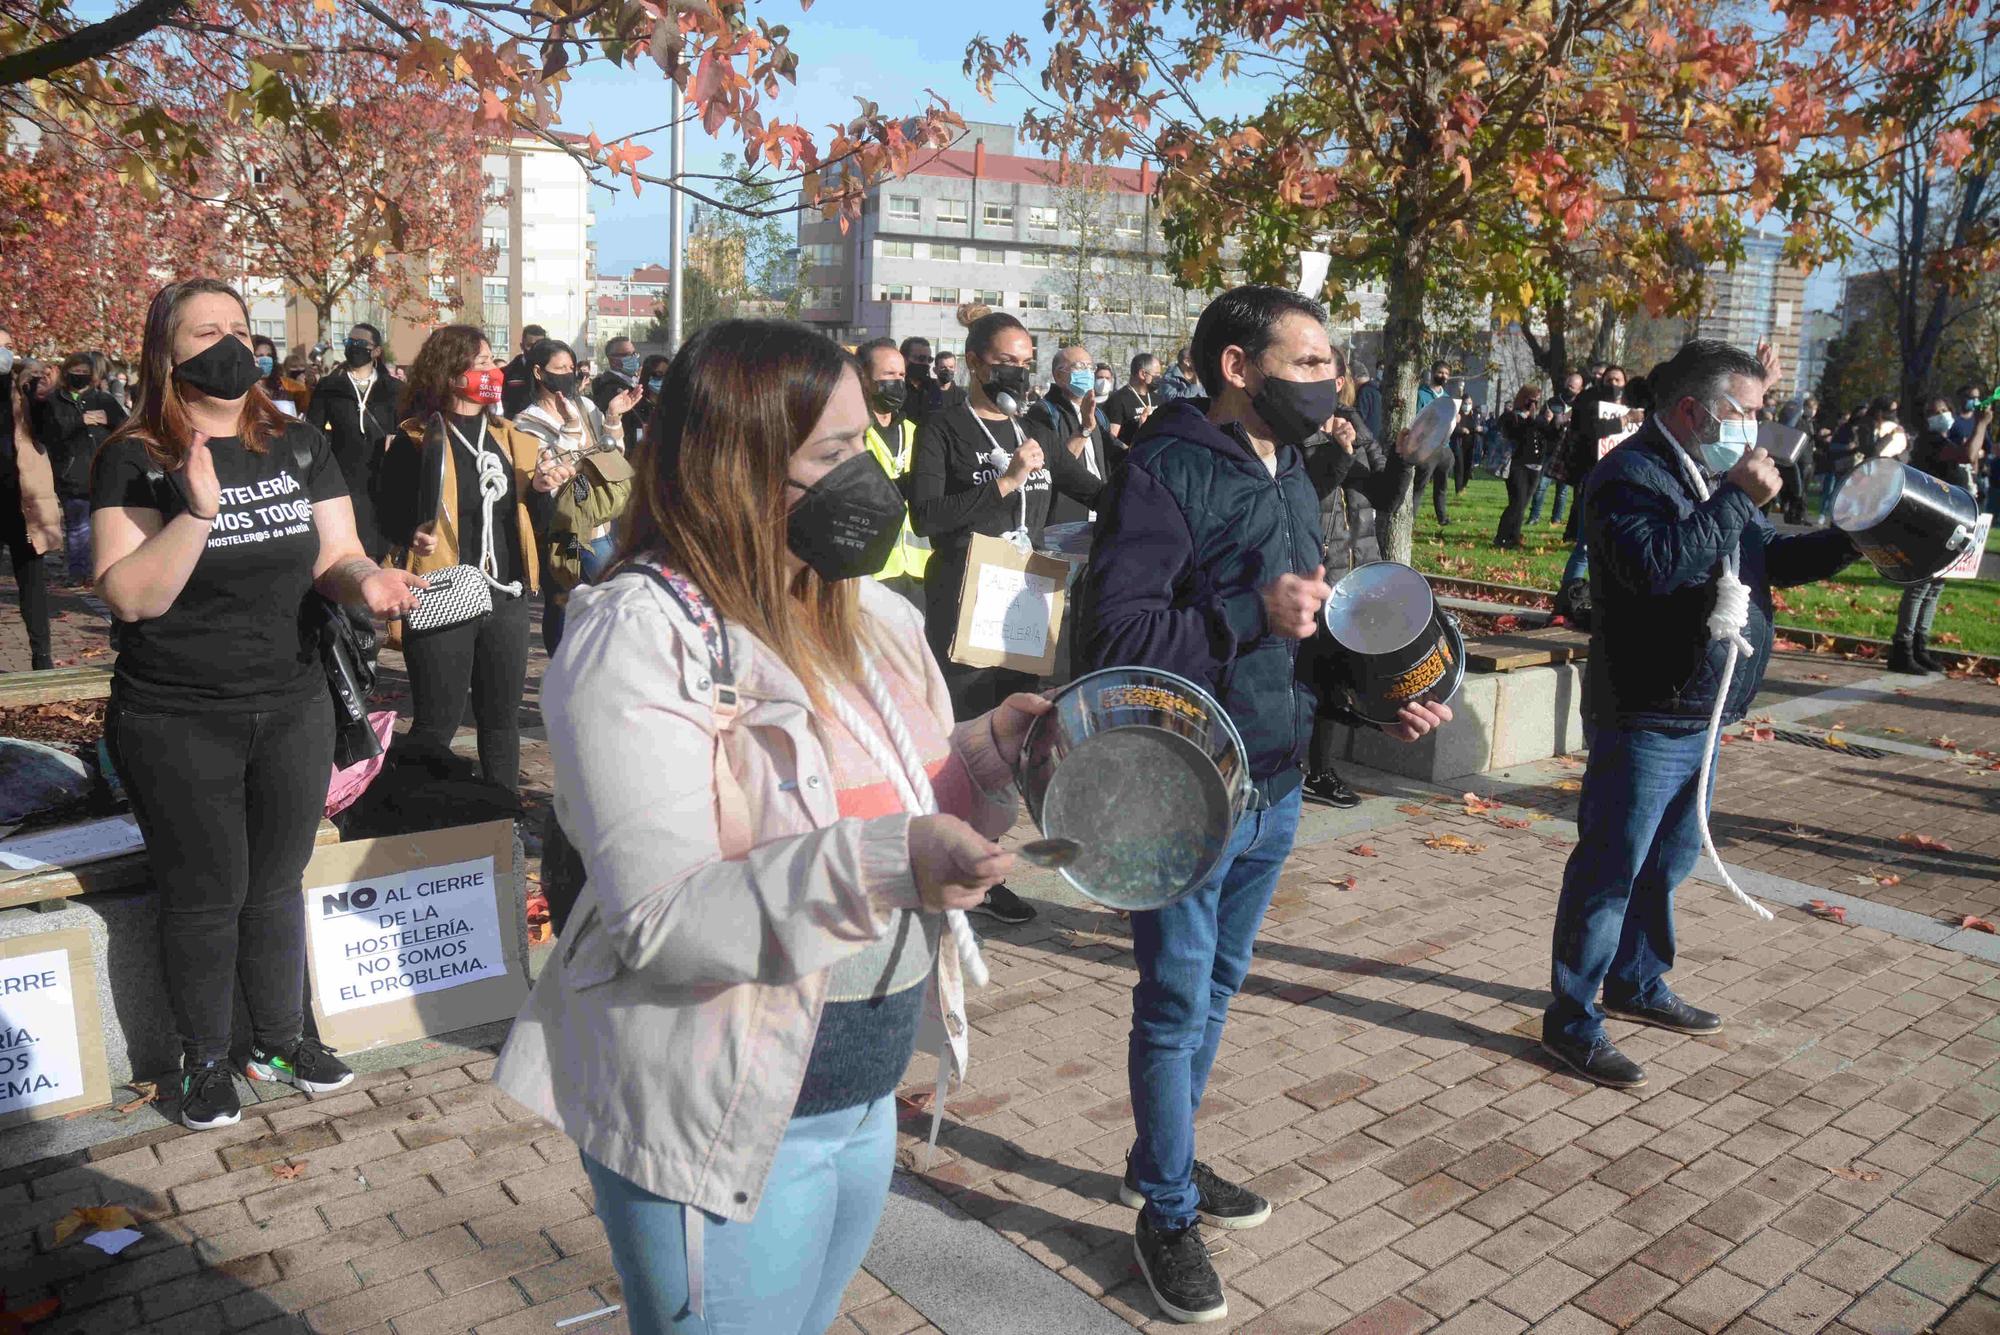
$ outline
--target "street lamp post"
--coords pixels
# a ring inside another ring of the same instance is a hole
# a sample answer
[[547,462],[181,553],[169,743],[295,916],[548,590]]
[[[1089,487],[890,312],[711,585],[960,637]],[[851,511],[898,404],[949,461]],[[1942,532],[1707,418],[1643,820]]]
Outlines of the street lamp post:
[[674,181],[670,202],[669,220],[670,224],[669,253],[670,283],[668,321],[668,353],[678,353],[683,338],[684,246],[684,211],[683,194],[679,184],[684,167],[684,95],[678,82],[670,82],[670,108],[672,125],[670,144],[670,173]]

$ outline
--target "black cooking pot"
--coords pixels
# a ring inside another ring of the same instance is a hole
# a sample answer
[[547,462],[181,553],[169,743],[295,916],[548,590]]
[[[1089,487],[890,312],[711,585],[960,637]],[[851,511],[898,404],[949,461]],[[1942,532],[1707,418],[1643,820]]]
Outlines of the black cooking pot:
[[1845,532],[1879,573],[1892,583],[1907,585],[1927,582],[1951,565],[1971,541],[1978,522],[1977,506],[1972,494],[1893,458],[1876,457],[1856,467],[1839,485],[1832,508],[1833,524]]
[[1323,612],[1324,625],[1343,653],[1329,656],[1334,668],[1333,684],[1345,692],[1354,711],[1368,722],[1383,726],[1397,725],[1401,708],[1416,703],[1446,703],[1455,696],[1466,672],[1463,639],[1456,622],[1438,606],[1426,579],[1409,566],[1383,560],[1355,568],[1338,582]]

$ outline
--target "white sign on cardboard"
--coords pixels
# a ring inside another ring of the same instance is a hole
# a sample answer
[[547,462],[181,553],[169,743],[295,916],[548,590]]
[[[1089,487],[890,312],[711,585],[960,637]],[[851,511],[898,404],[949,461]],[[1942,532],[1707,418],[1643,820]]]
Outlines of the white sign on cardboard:
[[1038,658],[1047,652],[1056,580],[1026,571],[983,565],[979,569],[969,636],[971,648]]
[[1977,577],[1993,522],[1993,514],[1984,512],[1979,518],[1969,545],[1950,566],[1943,571],[1941,577],[1948,579],[1971,579]]
[[61,949],[0,959],[0,1116],[78,1097],[85,1091],[69,953]]
[[17,871],[40,871],[100,861],[142,850],[145,842],[133,816],[127,814],[56,827],[0,843],[0,868]]
[[323,1013],[332,1014],[507,975],[495,900],[495,859],[488,857],[316,888],[307,906],[316,997]]
[[1623,425],[1623,418],[1634,410],[1628,405],[1600,400],[1597,405],[1601,422],[1609,423],[1615,421],[1620,424],[1616,434],[1600,438],[1598,442],[1598,457],[1601,459],[1617,446],[1637,431],[1637,425]]

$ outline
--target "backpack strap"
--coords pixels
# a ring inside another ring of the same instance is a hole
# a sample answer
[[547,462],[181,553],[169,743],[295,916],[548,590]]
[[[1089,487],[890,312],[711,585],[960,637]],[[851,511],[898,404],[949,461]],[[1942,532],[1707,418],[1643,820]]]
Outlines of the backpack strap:
[[716,730],[716,740],[713,762],[720,846],[725,860],[739,860],[752,847],[747,802],[727,757],[725,738],[741,711],[724,621],[696,586],[683,575],[646,561],[633,561],[627,568],[645,575],[661,588],[701,632],[709,655],[710,707]]

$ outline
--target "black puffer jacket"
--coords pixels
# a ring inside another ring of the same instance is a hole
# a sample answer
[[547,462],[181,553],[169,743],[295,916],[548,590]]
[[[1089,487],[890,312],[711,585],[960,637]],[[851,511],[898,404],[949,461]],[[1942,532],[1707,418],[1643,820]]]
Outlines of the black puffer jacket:
[[1713,480],[1710,499],[1700,502],[1677,457],[1679,449],[1655,418],[1592,469],[1584,511],[1594,615],[1584,703],[1587,714],[1596,725],[1689,732],[1707,727],[1727,655],[1726,643],[1711,640],[1707,626],[1724,557],[1737,552],[1740,578],[1750,589],[1752,609],[1743,634],[1755,651],[1737,662],[1723,714],[1725,723],[1741,719],[1761,684],[1773,642],[1771,589],[1827,579],[1859,556],[1846,534],[1833,528],[1781,538],[1746,493],[1727,481]]

